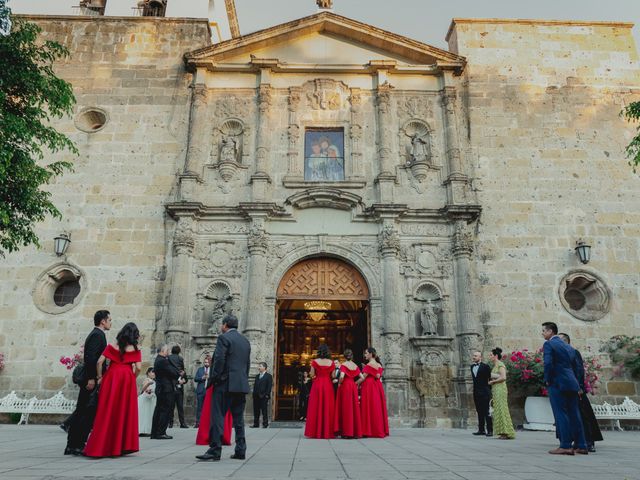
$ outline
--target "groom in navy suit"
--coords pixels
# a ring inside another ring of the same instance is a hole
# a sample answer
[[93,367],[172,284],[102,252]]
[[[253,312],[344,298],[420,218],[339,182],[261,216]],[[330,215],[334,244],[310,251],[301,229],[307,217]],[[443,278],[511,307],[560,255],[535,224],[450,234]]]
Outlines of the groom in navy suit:
[[[544,368],[544,380],[548,387],[549,397],[555,420],[557,430],[560,441],[560,447],[550,451],[548,453],[560,455],[588,454],[579,407],[578,393],[580,389],[578,381],[578,362],[575,349],[563,341],[558,335],[558,329],[556,324],[552,322],[544,322],[542,334],[546,341],[543,346]],[[571,444],[575,444],[577,448],[573,449]]]

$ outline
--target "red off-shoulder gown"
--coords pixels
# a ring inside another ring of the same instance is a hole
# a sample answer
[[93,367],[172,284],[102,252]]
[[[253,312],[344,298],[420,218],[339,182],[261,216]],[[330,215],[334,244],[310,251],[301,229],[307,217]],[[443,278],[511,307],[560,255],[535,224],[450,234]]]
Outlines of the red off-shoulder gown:
[[331,379],[331,373],[334,369],[333,363],[324,367],[313,360],[311,364],[315,371],[316,376],[313,381],[308,403],[305,430],[304,434],[306,437],[327,439],[334,438],[334,416],[335,404],[334,391]]
[[[211,399],[213,392],[213,387],[211,387],[206,389],[205,397],[196,438],[196,445],[209,445],[210,441],[209,436],[211,412]],[[231,437],[233,425],[233,420],[230,411],[225,414],[224,425],[223,438],[222,445],[231,445]]]
[[137,392],[136,379],[132,369],[132,363],[141,362],[141,351],[125,352],[122,356],[117,348],[109,344],[104,350],[103,355],[110,360],[109,368],[103,376],[99,391],[96,415],[93,427],[84,450],[85,455],[91,457],[106,457],[117,456],[138,451],[139,445]]
[[351,370],[342,364],[339,371],[346,375],[338,388],[336,399],[334,429],[337,434],[345,437],[360,438],[362,435],[362,428],[360,406],[358,398],[358,390],[355,380],[361,372],[358,368]]
[[365,365],[363,372],[367,374],[361,388],[361,405],[362,433],[364,437],[375,437],[382,438],[389,435],[388,415],[385,394],[381,380],[381,378],[376,378],[377,374],[381,377],[384,370],[382,367],[376,369],[369,365]]

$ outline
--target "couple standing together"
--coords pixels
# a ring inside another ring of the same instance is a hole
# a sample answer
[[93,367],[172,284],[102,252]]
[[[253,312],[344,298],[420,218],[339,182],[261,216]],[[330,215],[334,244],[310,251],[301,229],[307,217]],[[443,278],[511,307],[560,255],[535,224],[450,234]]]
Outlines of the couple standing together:
[[232,417],[235,434],[235,451],[231,459],[245,460],[246,450],[246,443],[243,417],[246,403],[246,396],[249,392],[249,375],[251,347],[249,342],[243,335],[238,332],[238,320],[234,315],[228,314],[222,319],[221,334],[217,340],[207,387],[213,389],[211,397],[211,412],[209,430],[209,449],[203,454],[195,457],[204,461],[219,461],[221,457],[224,431],[224,422],[225,416],[229,411]]

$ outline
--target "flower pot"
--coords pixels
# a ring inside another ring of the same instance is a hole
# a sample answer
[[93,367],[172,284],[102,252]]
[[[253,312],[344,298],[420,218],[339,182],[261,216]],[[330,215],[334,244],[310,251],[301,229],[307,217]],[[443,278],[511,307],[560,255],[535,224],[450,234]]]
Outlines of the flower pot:
[[555,429],[553,413],[551,407],[549,397],[527,397],[525,401],[525,414],[527,422],[522,427],[527,430],[550,431],[554,431]]

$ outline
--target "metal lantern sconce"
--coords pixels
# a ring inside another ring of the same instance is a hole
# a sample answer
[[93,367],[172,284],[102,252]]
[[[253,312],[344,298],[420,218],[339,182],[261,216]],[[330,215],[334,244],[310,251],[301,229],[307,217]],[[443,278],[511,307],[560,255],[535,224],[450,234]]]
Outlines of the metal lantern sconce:
[[580,260],[582,264],[587,264],[590,260],[591,250],[591,246],[582,240],[578,240],[576,243],[575,251]]
[[70,235],[67,233],[62,233],[54,238],[54,251],[57,256],[61,256],[65,254],[71,242]]

